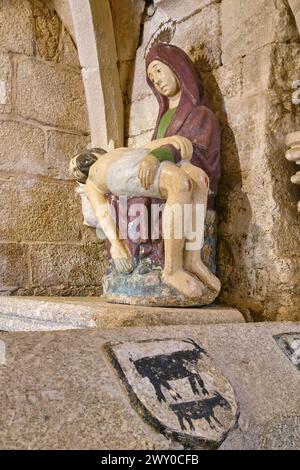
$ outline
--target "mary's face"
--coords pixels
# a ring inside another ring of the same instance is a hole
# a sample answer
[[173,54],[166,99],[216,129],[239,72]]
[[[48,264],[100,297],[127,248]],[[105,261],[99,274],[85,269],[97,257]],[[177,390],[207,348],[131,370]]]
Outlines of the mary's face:
[[175,96],[180,90],[178,81],[175,75],[171,69],[167,65],[157,60],[155,60],[150,63],[148,67],[147,72],[149,78],[153,83],[157,91],[161,94],[165,96],[170,97]]

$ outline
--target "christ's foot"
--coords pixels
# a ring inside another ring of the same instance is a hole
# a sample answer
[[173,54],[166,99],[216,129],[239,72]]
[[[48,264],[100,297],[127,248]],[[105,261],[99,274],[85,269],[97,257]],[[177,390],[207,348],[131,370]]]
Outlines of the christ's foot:
[[169,286],[174,288],[181,293],[186,297],[192,299],[200,299],[203,293],[203,289],[200,282],[191,274],[183,270],[179,270],[172,273],[163,272],[162,277],[163,282]]
[[190,272],[196,275],[201,282],[207,287],[212,290],[218,293],[220,293],[219,292],[221,288],[221,284],[219,280],[206,266],[202,261],[198,260],[195,262],[190,262],[186,261],[185,264],[185,269]]
[[121,273],[130,273],[134,268],[133,260],[131,255],[128,249],[122,242],[118,240],[112,244],[110,252],[115,265],[116,270]]

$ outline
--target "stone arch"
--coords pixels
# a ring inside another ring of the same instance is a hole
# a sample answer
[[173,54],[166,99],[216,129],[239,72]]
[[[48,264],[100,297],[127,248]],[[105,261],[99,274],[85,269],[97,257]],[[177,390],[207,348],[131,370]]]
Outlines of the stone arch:
[[296,24],[299,32],[300,34],[300,0],[289,0],[289,4],[293,14],[295,18]]
[[108,0],[71,0],[52,0],[54,7],[64,23],[77,45],[82,72],[90,126],[92,146],[105,148],[122,146],[124,138],[124,111],[117,62],[117,56],[113,24]]

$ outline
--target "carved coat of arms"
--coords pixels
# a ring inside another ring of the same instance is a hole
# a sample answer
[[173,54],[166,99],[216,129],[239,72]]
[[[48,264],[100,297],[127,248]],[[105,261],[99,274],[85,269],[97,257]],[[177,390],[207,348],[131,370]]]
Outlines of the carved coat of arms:
[[151,424],[168,437],[178,441],[186,446],[202,448],[217,448],[225,438],[228,432],[235,426],[238,416],[238,409],[233,390],[229,382],[214,365],[204,349],[192,339],[164,339],[133,342],[111,343],[107,345],[107,350],[128,392],[131,401],[136,410]]

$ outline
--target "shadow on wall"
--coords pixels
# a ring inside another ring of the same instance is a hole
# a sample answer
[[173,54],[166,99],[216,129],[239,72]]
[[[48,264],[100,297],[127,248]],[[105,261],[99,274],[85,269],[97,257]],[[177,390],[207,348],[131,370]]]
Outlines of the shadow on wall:
[[[239,283],[247,284],[247,267],[241,262],[240,255],[245,249],[245,236],[241,235],[247,233],[252,216],[252,212],[248,198],[242,187],[242,178],[239,155],[234,135],[229,125],[222,94],[207,59],[201,57],[195,61],[194,65],[203,82],[207,98],[208,105],[218,117],[221,128],[222,136],[221,152],[222,174],[216,204],[216,208],[219,222],[218,235],[217,262],[217,272],[222,284],[222,289],[218,300],[226,303],[227,293],[232,293]],[[235,220],[234,216],[238,213],[234,208],[235,204],[240,205],[239,214],[239,220]],[[231,167],[235,168],[235,173],[228,173],[229,161]]]

